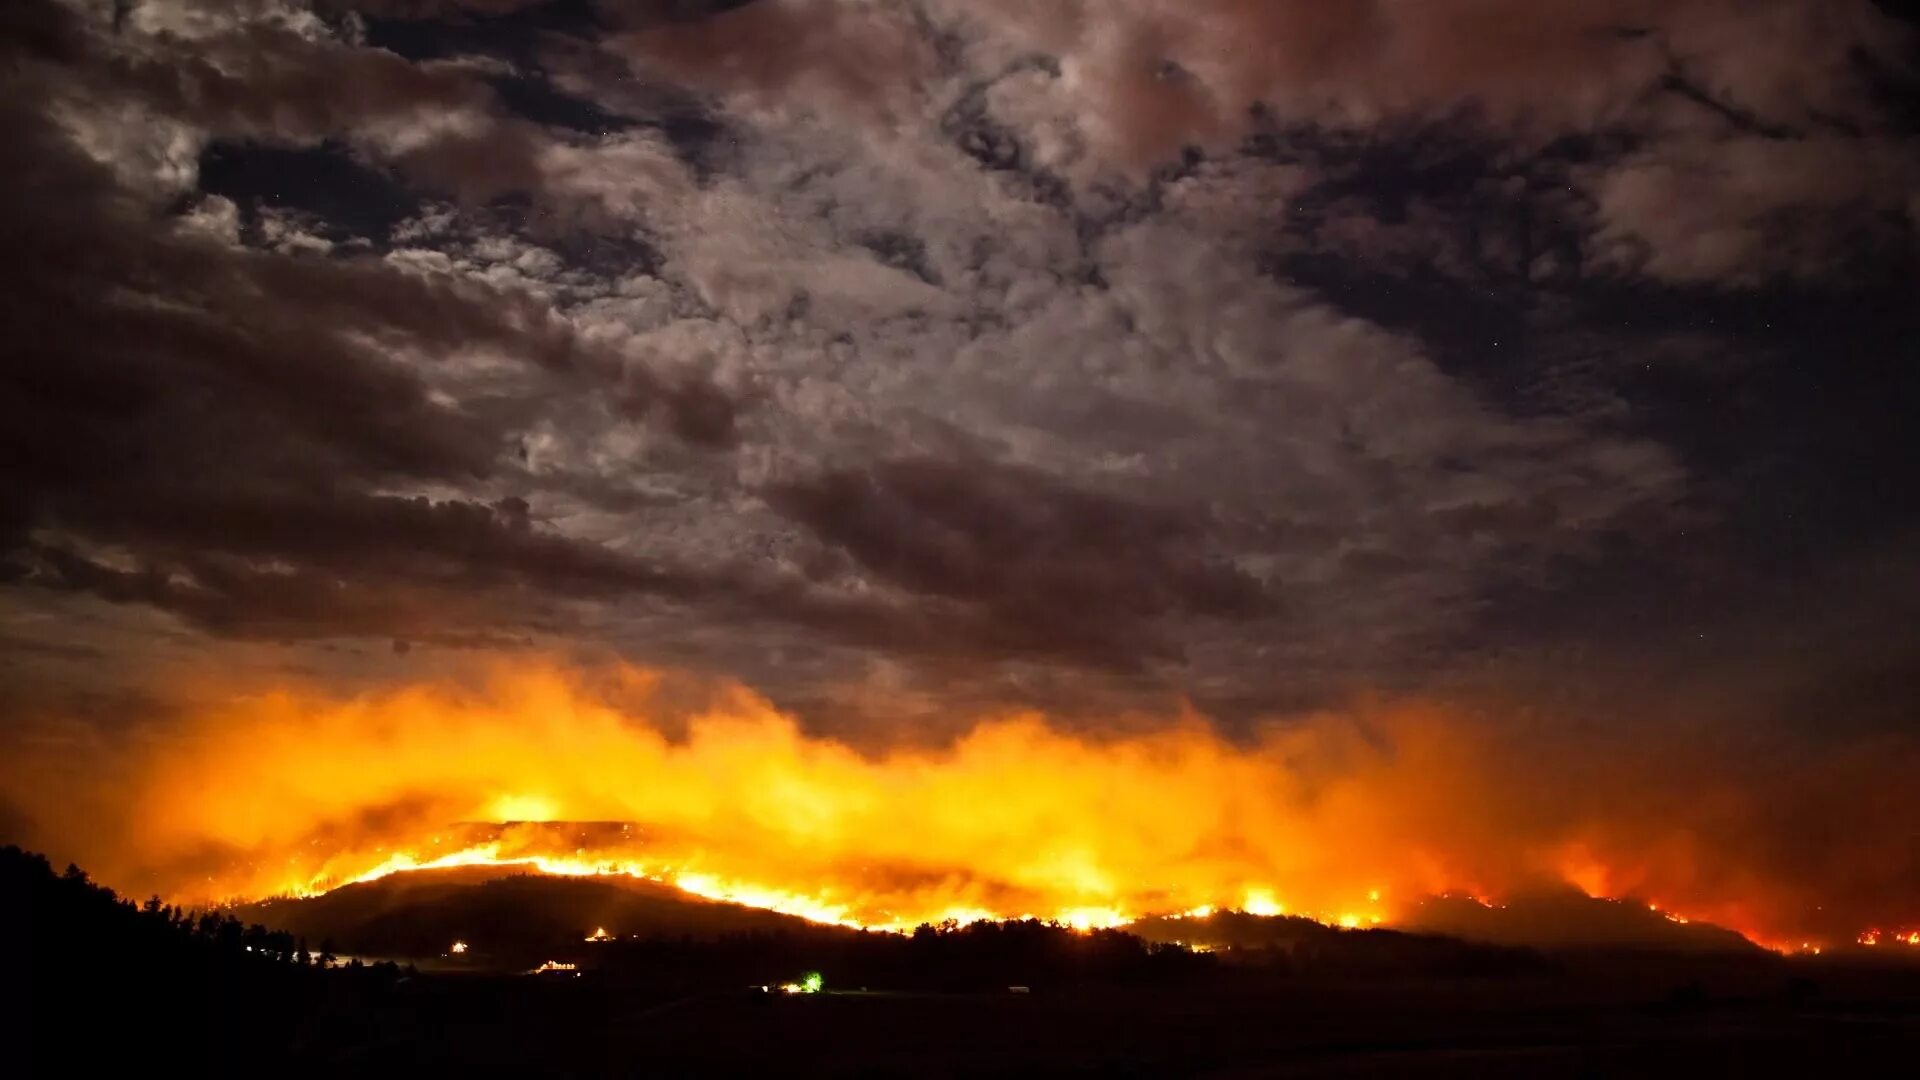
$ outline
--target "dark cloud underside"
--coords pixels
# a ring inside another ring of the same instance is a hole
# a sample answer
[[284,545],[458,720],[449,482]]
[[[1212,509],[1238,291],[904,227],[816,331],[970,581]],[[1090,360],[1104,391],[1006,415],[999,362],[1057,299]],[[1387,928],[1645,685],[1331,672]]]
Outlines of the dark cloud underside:
[[1806,0],[1378,5],[1295,2],[700,2],[154,0],[118,5],[20,0],[1,12],[5,362],[0,377],[0,632],[16,671],[113,670],[121,637],[154,620],[207,654],[235,640],[397,659],[390,643],[599,649],[744,677],[789,702],[822,703],[877,672],[903,695],[1093,708],[1182,697],[1234,717],[1361,690],[1555,685],[1567,700],[1685,692],[1740,700],[1739,657],[1769,658],[1769,711],[1890,728],[1912,718],[1914,478],[1920,153],[1913,138],[1914,35],[1901,5]]

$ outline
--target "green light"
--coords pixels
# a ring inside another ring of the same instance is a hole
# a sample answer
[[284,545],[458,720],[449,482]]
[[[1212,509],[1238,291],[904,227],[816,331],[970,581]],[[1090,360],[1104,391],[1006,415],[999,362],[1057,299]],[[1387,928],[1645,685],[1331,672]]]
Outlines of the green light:
[[802,980],[802,987],[806,993],[817,993],[821,991],[824,985],[823,976],[817,972],[808,972]]

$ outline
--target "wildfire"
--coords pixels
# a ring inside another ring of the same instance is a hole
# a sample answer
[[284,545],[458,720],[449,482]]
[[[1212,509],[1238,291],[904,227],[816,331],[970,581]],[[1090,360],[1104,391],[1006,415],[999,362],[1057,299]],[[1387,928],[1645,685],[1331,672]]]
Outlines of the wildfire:
[[1056,920],[1074,929],[1084,931],[1095,929],[1110,929],[1124,926],[1137,920],[1137,916],[1130,915],[1113,908],[1102,908],[1094,907],[1069,909],[1056,916]]
[[1285,908],[1274,898],[1274,894],[1268,889],[1252,889],[1247,892],[1240,909],[1249,914],[1266,917],[1278,916],[1285,913]]
[[1656,903],[1649,902],[1648,907],[1649,911],[1660,915],[1668,921],[1680,925],[1688,925],[1692,920],[1676,912],[1664,910]]
[[[655,676],[622,668],[593,685],[541,667],[508,671],[483,692],[432,685],[346,700],[288,690],[237,699],[146,744],[95,795],[106,821],[71,839],[71,852],[113,880],[189,903],[308,895],[410,872],[467,867],[517,868],[559,876],[621,875],[828,924],[889,930],[1032,915],[1090,931],[1161,913],[1300,915],[1341,927],[1390,925],[1431,895],[1466,895],[1491,908],[1516,887],[1570,881],[1597,895],[1661,895],[1664,918],[1734,927],[1759,940],[1803,940],[1791,912],[1813,909],[1806,885],[1772,873],[1733,830],[1717,849],[1702,838],[1742,804],[1722,792],[1710,818],[1622,817],[1624,779],[1589,786],[1532,784],[1545,765],[1511,768],[1471,726],[1442,711],[1410,708],[1277,724],[1233,740],[1195,716],[1106,738],[1074,734],[1035,714],[990,715],[948,742],[868,747],[817,737],[752,693],[735,688],[689,716],[654,702]],[[74,786],[41,781],[16,759],[9,789],[42,788],[44,806],[58,806]],[[450,834],[450,823],[491,822],[486,835]],[[586,837],[559,827],[568,821],[612,824]]]

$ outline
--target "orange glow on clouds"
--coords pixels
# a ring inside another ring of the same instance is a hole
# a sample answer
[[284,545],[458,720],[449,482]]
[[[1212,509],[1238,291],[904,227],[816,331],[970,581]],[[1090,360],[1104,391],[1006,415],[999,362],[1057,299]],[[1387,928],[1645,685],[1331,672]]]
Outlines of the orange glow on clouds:
[[[240,698],[141,743],[136,752],[88,774],[113,779],[74,796],[74,781],[42,779],[36,797],[74,810],[67,849],[112,883],[192,902],[299,895],[415,869],[502,864],[557,874],[627,873],[694,893],[837,924],[903,929],[922,922],[1031,915],[1097,929],[1151,914],[1240,910],[1265,915],[1300,913],[1345,927],[1388,925],[1421,898],[1450,891],[1485,898],[1543,882],[1571,883],[1594,895],[1657,895],[1690,918],[1799,941],[1797,916],[1823,883],[1788,880],[1749,856],[1738,828],[1716,849],[1697,823],[1634,814],[1618,783],[1587,764],[1589,787],[1542,778],[1543,761],[1509,769],[1475,728],[1443,710],[1409,707],[1271,726],[1247,741],[1229,741],[1197,717],[1122,736],[1079,736],[1030,713],[988,717],[948,744],[863,748],[806,734],[795,720],[741,688],[690,716],[655,707],[649,673],[618,670],[619,702],[550,667],[503,670],[483,693],[429,685],[345,700],[293,689]],[[453,827],[475,822],[629,822],[631,828],[583,847],[537,824],[495,828],[484,842],[463,842]]]

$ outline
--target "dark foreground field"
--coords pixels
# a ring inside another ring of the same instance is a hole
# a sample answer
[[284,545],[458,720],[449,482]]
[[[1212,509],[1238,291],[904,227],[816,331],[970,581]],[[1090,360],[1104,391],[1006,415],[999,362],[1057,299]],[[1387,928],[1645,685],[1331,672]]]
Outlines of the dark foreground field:
[[451,1070],[489,1074],[887,1076],[1540,1076],[1907,1075],[1920,1042],[1920,1003],[1911,984],[1899,989],[1858,973],[1829,972],[1820,997],[1795,999],[1781,986],[1754,986],[1741,996],[1678,1000],[1627,986],[1602,986],[1577,977],[1514,981],[1309,982],[1248,992],[1182,992],[1094,987],[1019,995],[932,995],[848,992],[756,1002],[735,993],[672,999],[593,985],[532,985],[444,976],[398,992],[370,1016],[357,1012],[351,1030],[316,1025],[302,1054],[340,1068]]
[[[909,938],[763,926],[713,939],[632,934],[590,945],[568,930],[576,970],[526,975],[523,955],[468,953],[417,964],[324,963],[330,949],[292,932],[151,903],[140,908],[16,849],[1,852],[8,999],[27,1030],[6,1040],[0,1075],[63,1076],[135,1071],[150,1075],[665,1076],[1771,1076],[1911,1076],[1920,1050],[1920,967],[1876,957],[1786,959],[1758,951],[1500,950],[1445,939],[1386,933],[1343,934],[1279,923],[1289,947],[1198,954],[1116,933],[1085,935],[1032,923],[927,931]],[[453,920],[478,919],[504,896],[524,905],[548,885],[523,882],[434,903]],[[418,918],[415,891],[360,894],[354,917],[378,908],[385,934]],[[828,987],[820,994],[748,993],[747,983],[776,982],[820,970]],[[557,905],[605,899],[566,885]]]

